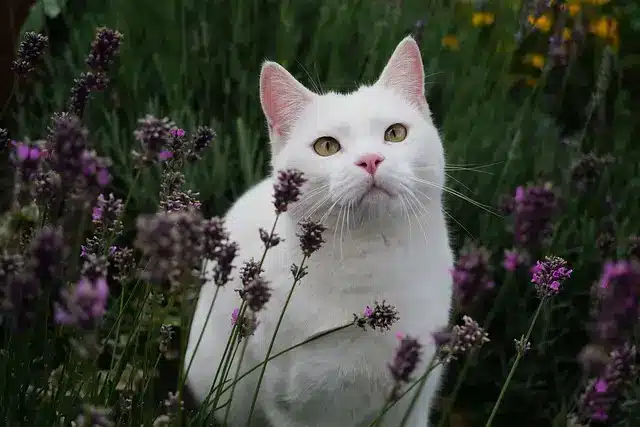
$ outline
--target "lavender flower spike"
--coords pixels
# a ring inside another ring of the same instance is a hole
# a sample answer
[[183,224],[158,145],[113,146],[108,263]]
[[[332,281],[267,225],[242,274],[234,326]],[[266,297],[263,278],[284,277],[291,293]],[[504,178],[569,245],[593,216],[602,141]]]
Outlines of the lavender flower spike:
[[563,259],[555,256],[545,257],[544,261],[538,261],[532,269],[532,278],[531,282],[534,283],[539,297],[547,297],[559,293],[562,283],[571,276],[572,270],[568,267],[567,262]]
[[105,278],[99,278],[92,282],[86,278],[82,278],[73,288],[71,291],[63,291],[62,296],[62,300],[63,304],[56,303],[55,308],[55,319],[58,324],[76,326],[83,329],[92,329],[102,317],[106,310],[106,306],[109,290],[107,282]]

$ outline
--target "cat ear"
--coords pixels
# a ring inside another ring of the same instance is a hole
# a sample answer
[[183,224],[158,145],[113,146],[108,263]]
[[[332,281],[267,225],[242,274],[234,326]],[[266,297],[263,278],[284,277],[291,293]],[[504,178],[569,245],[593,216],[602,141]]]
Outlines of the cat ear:
[[311,102],[315,94],[310,91],[300,83],[284,68],[275,62],[267,61],[262,66],[260,77],[260,99],[263,111],[266,117],[270,133],[277,136],[282,136],[287,134],[294,122],[299,116],[303,108]]
[[381,85],[396,90],[401,94],[411,103],[417,105],[422,111],[427,105],[424,92],[425,88],[424,80],[425,80],[423,64],[419,47],[413,37],[408,36],[399,43],[388,62],[375,85]]

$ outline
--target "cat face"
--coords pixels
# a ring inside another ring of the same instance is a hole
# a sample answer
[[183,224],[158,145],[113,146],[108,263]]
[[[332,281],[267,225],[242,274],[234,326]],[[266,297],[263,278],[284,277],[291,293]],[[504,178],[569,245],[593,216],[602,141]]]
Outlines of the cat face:
[[274,169],[296,168],[303,171],[308,180],[302,198],[292,211],[302,217],[313,216],[326,220],[347,207],[354,213],[396,213],[403,209],[407,214],[422,213],[431,205],[439,206],[444,178],[444,156],[442,144],[437,131],[432,122],[424,94],[424,73],[419,48],[413,39],[408,37],[399,44],[377,82],[348,94],[329,93],[315,94],[304,87],[283,68],[272,62],[264,63],[260,83],[261,102],[268,123],[272,147],[272,161]]

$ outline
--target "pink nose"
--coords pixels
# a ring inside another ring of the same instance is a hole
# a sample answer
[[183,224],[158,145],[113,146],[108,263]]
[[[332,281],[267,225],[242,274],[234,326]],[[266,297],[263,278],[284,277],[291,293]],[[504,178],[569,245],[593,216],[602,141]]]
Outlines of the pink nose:
[[367,171],[370,175],[374,175],[379,165],[384,161],[385,157],[381,155],[373,153],[368,153],[361,156],[355,163],[358,166],[362,168]]

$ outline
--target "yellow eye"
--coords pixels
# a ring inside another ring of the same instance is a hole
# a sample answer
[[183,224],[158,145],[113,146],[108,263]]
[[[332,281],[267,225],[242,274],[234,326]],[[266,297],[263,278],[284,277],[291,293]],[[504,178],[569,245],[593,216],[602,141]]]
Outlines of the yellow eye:
[[397,123],[388,127],[384,135],[384,139],[387,141],[396,143],[397,142],[402,142],[406,138],[407,134],[407,130],[405,126],[399,123]]
[[325,157],[330,156],[337,153],[341,149],[341,145],[335,138],[329,137],[321,137],[316,140],[313,145],[314,151],[319,155]]

